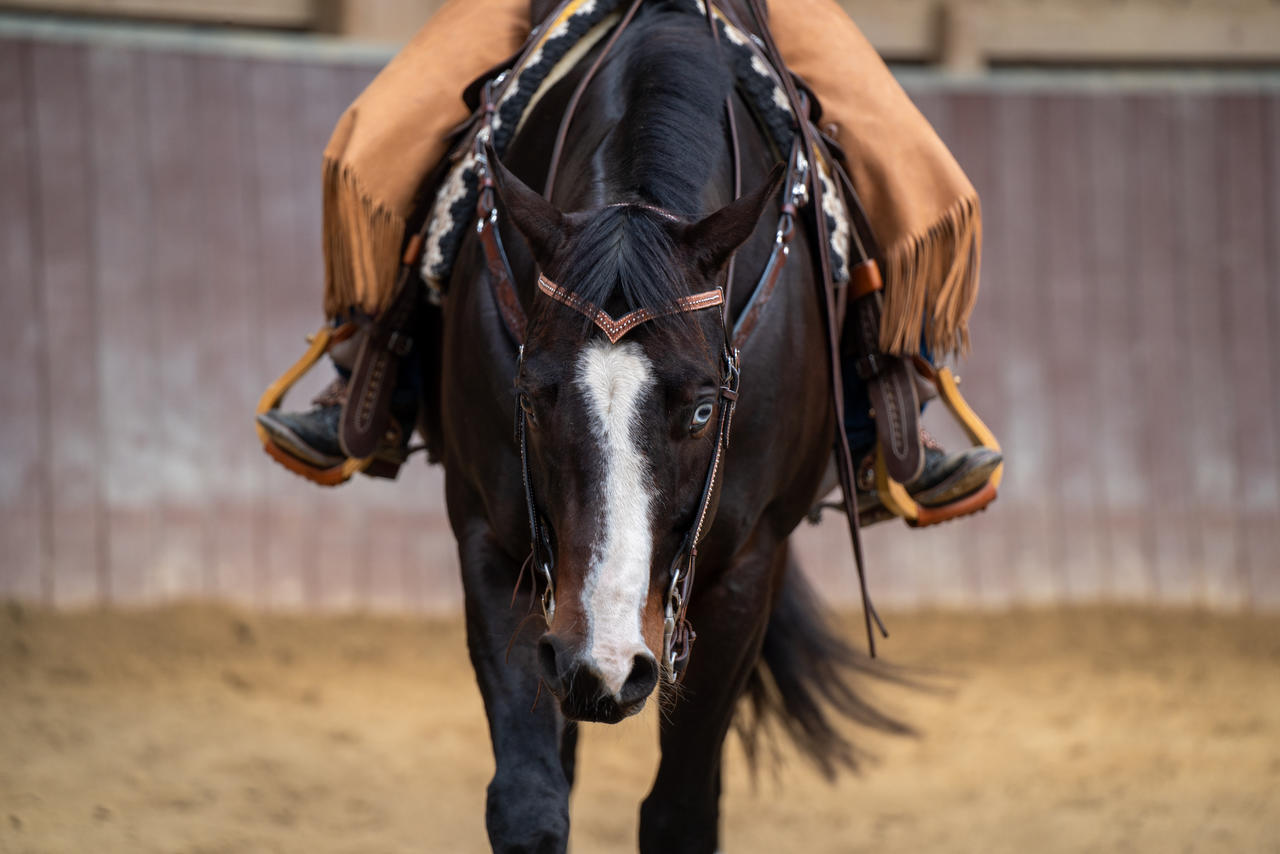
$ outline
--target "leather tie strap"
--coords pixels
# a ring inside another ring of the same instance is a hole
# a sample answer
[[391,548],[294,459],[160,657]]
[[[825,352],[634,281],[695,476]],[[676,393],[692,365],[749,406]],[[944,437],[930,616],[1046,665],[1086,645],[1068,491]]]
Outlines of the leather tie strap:
[[383,440],[390,424],[390,400],[396,384],[400,361],[411,353],[413,340],[407,332],[423,291],[411,267],[405,264],[401,270],[396,297],[389,308],[371,324],[368,334],[362,344],[352,371],[347,404],[343,408],[338,438],[344,452],[350,457],[359,459],[372,456]]

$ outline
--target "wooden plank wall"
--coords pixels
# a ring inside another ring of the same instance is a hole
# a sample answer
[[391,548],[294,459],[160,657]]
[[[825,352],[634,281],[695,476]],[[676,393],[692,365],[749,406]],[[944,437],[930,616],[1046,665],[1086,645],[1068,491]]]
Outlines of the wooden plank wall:
[[[319,154],[333,120],[375,72],[370,64],[0,37],[0,432],[0,596],[65,606],[150,603],[212,595],[263,608],[456,609],[460,595],[439,470],[414,464],[398,484],[362,480],[337,491],[316,490],[269,463],[256,446],[250,415],[261,388],[300,353],[303,336],[320,323]],[[1274,85],[1100,87],[1066,80],[1030,84],[907,85],[978,184],[986,209],[985,289],[974,320],[974,353],[962,367],[967,395],[1005,442],[1009,463],[1002,500],[979,519],[926,532],[884,525],[867,533],[873,591],[886,606],[964,606],[1106,600],[1268,608],[1280,605],[1280,289],[1280,90]],[[803,564],[833,598],[851,603],[856,589],[842,525],[836,520],[800,535]],[[326,380],[316,375],[295,399],[303,400]],[[939,420],[935,431],[953,441],[956,432]]]

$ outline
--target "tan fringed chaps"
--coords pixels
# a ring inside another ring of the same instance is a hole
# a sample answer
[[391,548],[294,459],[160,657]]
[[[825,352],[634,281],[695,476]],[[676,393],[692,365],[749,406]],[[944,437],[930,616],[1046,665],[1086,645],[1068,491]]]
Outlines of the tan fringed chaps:
[[[967,322],[978,291],[981,237],[980,204],[975,190],[926,119],[919,113],[866,38],[833,0],[786,0],[771,4],[771,24],[785,61],[813,87],[824,105],[824,121],[837,125],[837,138],[849,155],[852,179],[865,207],[885,259],[885,296],[881,343],[888,353],[917,353],[922,335],[938,355],[967,350]],[[529,31],[528,0],[449,0],[343,114],[324,153],[325,309],[330,318],[353,308],[378,314],[392,299],[406,222],[420,181],[445,153],[444,135],[467,117],[459,92],[473,79],[520,48]]]

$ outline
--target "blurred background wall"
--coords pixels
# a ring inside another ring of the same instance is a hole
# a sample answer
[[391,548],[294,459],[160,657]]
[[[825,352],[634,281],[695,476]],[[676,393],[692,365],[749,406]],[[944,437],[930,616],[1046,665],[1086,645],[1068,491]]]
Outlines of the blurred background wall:
[[[0,115],[0,460],[0,596],[63,606],[148,603],[206,595],[266,608],[453,610],[460,600],[453,541],[444,517],[440,471],[414,461],[395,484],[363,480],[330,492],[307,485],[271,463],[256,445],[250,418],[260,390],[302,352],[303,336],[321,323],[319,153],[338,114],[425,16],[430,3],[197,0],[0,2]],[[982,606],[1100,600],[1253,608],[1280,607],[1280,126],[1280,8],[1273,2],[1012,1],[857,3],[850,7],[976,182],[987,214],[984,288],[974,320],[974,355],[961,367],[967,395],[1004,441],[1009,461],[1002,499],[978,519],[917,533],[891,523],[868,532],[872,588],[881,604]],[[854,602],[856,587],[842,523],[836,518],[799,536],[806,569],[837,602]],[[299,404],[328,379],[319,370],[292,400]]]
[[[949,0],[839,0],[885,56],[894,61],[938,63],[964,70],[1005,62],[1100,63],[1182,62],[1252,64],[1275,63],[1280,54],[1280,7],[1271,0]],[[248,26],[323,33],[389,44],[401,44],[443,0],[2,0],[0,9],[104,18],[164,21],[213,25]]]

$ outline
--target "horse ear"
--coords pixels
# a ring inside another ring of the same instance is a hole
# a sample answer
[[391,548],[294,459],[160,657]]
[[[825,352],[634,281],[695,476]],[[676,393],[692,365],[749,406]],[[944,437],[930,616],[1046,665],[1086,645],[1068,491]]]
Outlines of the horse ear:
[[495,180],[498,195],[506,211],[528,243],[535,260],[544,267],[562,241],[564,230],[564,215],[549,202],[523,182],[502,164],[491,145],[486,145],[485,150],[489,168]]
[[705,273],[712,276],[720,271],[738,248],[750,238],[766,207],[778,191],[784,179],[784,165],[779,163],[760,187],[690,226],[684,231],[684,241]]

